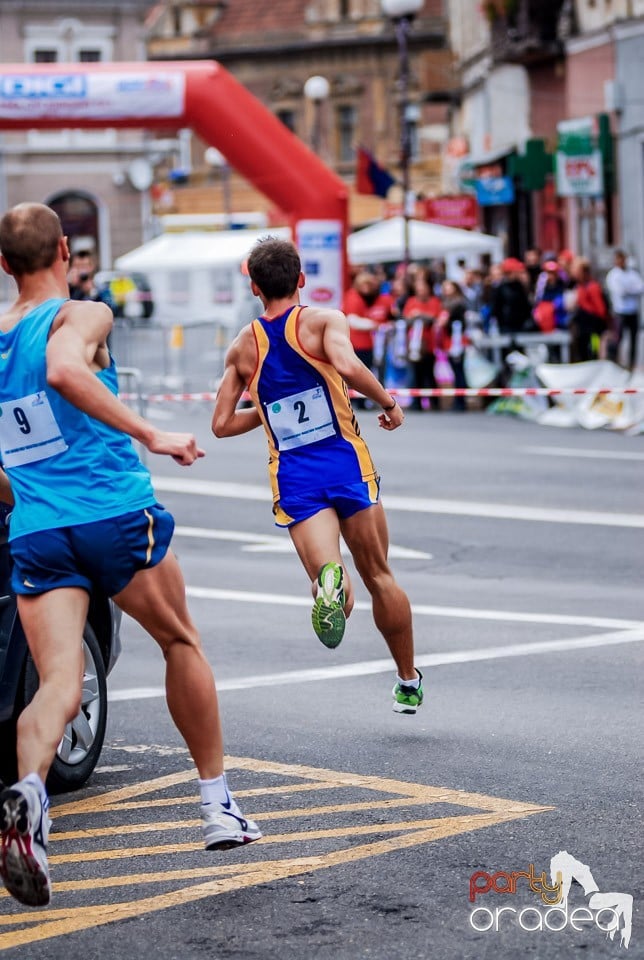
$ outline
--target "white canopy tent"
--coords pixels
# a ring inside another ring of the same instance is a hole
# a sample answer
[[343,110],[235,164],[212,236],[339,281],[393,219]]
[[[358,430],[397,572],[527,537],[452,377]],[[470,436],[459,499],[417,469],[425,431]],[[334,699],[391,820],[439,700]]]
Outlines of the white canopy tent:
[[[440,258],[446,260],[448,275],[458,259],[463,258],[471,266],[478,266],[480,254],[488,254],[493,263],[503,260],[503,242],[495,236],[411,219],[409,223],[409,252],[413,260]],[[348,258],[353,265],[401,262],[404,258],[404,220],[399,216],[377,222],[350,235],[348,239]]]
[[163,323],[187,323],[214,320],[226,327],[236,328],[258,313],[261,306],[251,293],[248,277],[241,275],[241,265],[258,239],[268,236],[290,238],[292,232],[287,228],[268,228],[260,230],[196,231],[163,234],[116,259],[115,266],[117,270],[145,274],[149,281],[155,305],[155,319]]

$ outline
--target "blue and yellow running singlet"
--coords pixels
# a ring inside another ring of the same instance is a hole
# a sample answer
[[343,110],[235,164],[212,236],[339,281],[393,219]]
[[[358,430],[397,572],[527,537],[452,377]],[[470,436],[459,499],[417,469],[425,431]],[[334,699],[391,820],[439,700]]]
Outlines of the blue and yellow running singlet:
[[292,307],[281,316],[271,319],[260,317],[251,324],[259,354],[257,366],[248,388],[266,431],[269,447],[269,471],[274,502],[308,492],[363,482],[377,482],[377,474],[367,446],[361,436],[344,380],[329,362],[306,353],[298,339],[297,327],[299,316],[304,307]]

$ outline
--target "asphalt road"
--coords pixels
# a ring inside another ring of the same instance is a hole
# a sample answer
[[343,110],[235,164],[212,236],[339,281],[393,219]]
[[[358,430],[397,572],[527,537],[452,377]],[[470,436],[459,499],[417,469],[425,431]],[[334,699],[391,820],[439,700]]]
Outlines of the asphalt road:
[[[123,624],[125,650],[110,680],[110,720],[102,762],[86,789],[55,800],[51,855],[55,899],[48,911],[27,912],[0,896],[0,954],[21,960],[101,958],[284,960],[412,957],[445,960],[644,956],[641,904],[641,674],[644,613],[641,604],[644,438],[550,429],[481,413],[408,414],[404,428],[391,435],[377,429],[373,412],[360,416],[383,479],[383,500],[388,511],[394,567],[414,606],[417,656],[426,678],[426,704],[415,718],[391,713],[393,673],[362,588],[343,643],[335,652],[322,648],[309,627],[308,585],[286,535],[273,527],[265,475],[266,449],[260,434],[219,442],[209,436],[209,410],[199,404],[155,409],[152,414],[171,429],[194,429],[208,457],[188,470],[154,457],[159,499],[175,512],[179,553],[193,611],[218,678],[231,783],[245,811],[260,822],[266,838],[244,850],[215,855],[201,851],[192,765],[164,709],[162,659],[134,623]],[[547,917],[539,883],[513,871],[549,877],[551,857],[564,850],[588,869],[570,868],[585,885],[572,884],[567,914]],[[616,914],[597,914],[597,905],[626,905],[628,893],[635,898],[629,951],[602,931]],[[618,896],[592,901],[593,889]]]

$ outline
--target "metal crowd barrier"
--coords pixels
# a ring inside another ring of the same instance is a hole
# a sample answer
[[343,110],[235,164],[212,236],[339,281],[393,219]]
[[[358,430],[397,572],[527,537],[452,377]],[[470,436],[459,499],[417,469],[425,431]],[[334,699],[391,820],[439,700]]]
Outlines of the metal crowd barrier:
[[143,393],[167,389],[186,391],[210,390],[215,388],[223,372],[225,354],[233,333],[226,325],[213,320],[181,324],[150,319],[133,321],[123,318],[115,321],[110,341],[110,347],[118,368],[138,371]]

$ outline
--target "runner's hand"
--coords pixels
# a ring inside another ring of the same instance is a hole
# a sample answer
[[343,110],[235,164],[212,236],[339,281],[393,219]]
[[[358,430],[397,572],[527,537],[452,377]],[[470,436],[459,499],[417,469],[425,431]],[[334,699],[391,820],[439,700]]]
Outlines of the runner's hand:
[[180,433],[156,431],[147,445],[148,450],[152,453],[169,455],[178,463],[185,466],[189,466],[199,458],[205,456],[205,451],[198,447],[194,435],[186,433]]
[[378,417],[379,426],[384,429],[390,431],[395,429],[403,423],[404,419],[404,414],[397,402],[391,410],[381,412]]

